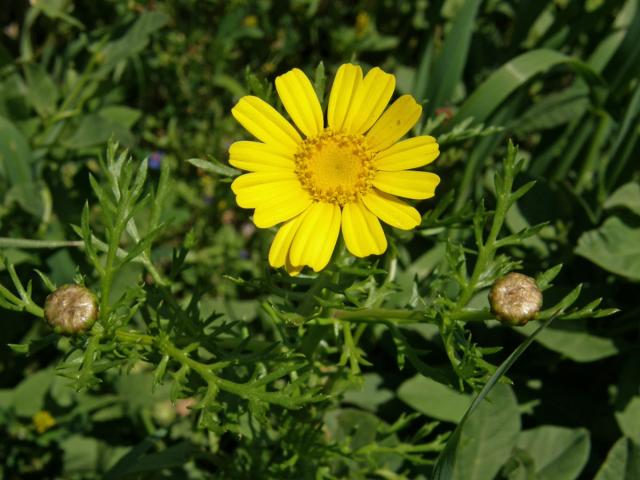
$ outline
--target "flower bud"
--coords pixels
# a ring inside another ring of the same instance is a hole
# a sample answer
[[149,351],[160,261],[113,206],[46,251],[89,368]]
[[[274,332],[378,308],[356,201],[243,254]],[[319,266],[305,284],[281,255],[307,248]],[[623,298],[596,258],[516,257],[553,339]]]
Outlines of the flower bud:
[[45,319],[55,332],[61,334],[75,334],[84,332],[91,328],[97,319],[99,310],[96,296],[90,290],[83,286],[75,284],[69,284],[61,286],[57,289],[46,298],[44,311]]
[[509,325],[516,326],[522,326],[534,318],[539,311],[542,305],[543,297],[533,278],[527,276],[516,272],[512,272],[494,282],[489,294],[489,300],[492,312],[498,320]]

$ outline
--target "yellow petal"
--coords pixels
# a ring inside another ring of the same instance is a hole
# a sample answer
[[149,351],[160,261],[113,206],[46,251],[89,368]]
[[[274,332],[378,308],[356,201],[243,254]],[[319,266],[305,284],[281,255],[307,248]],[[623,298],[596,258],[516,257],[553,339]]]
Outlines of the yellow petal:
[[298,215],[303,211],[311,204],[312,200],[308,193],[299,186],[281,190],[278,195],[271,200],[260,204],[256,206],[253,218],[255,225],[260,228],[269,228],[277,224],[290,219]]
[[259,142],[249,141],[239,141],[232,144],[229,149],[229,163],[233,166],[243,170],[252,171],[293,170],[295,166],[294,160],[292,154],[283,149],[274,146]]
[[237,121],[248,131],[258,139],[265,143],[275,146],[279,146],[288,152],[294,152],[297,148],[302,139],[294,127],[271,106],[259,98],[254,96],[246,96],[241,98],[232,110],[232,114]]
[[313,203],[308,209],[304,219],[293,241],[289,257],[291,265],[296,266],[308,265],[318,272],[326,266],[330,259],[339,234],[341,213],[338,205],[323,203]]
[[231,189],[236,195],[236,201],[239,206],[243,208],[255,208],[262,204],[271,202],[278,198],[283,191],[301,186],[295,173],[281,170],[282,171],[257,172],[245,174],[237,177],[231,185]]
[[435,194],[435,190],[441,179],[434,173],[418,171],[396,171],[392,172],[380,171],[376,173],[372,183],[375,187],[384,192],[407,198],[416,199],[424,199],[433,197]]
[[367,74],[356,90],[349,107],[343,128],[347,132],[353,134],[361,134],[367,131],[378,119],[386,107],[393,93],[395,86],[395,79],[394,75],[386,73],[377,67],[373,67]]
[[361,201],[345,204],[342,213],[342,232],[346,246],[351,253],[358,257],[364,257],[373,254],[381,254],[387,249],[387,241],[383,230],[377,217],[364,206]]
[[327,115],[328,126],[334,130],[339,131],[343,129],[344,122],[355,92],[362,81],[363,74],[360,67],[352,64],[344,64],[337,71],[330,94]]
[[422,108],[414,99],[411,95],[403,95],[394,102],[384,113],[366,135],[367,142],[370,148],[374,151],[381,151],[391,146],[409,131],[415,124],[418,120],[422,112]]
[[419,136],[399,142],[387,149],[380,152],[374,159],[374,163],[377,169],[381,170],[390,171],[408,170],[408,169],[421,167],[430,163],[438,157],[439,153],[439,147],[434,138],[430,136]]
[[404,230],[409,230],[414,228],[421,223],[421,217],[417,210],[404,202],[395,197],[376,190],[374,189],[362,197],[363,202],[370,211],[384,222],[394,227]]
[[275,83],[278,94],[287,112],[296,125],[307,137],[314,136],[321,132],[324,126],[322,110],[313,86],[305,74],[299,69],[296,68],[276,78]]
[[286,222],[278,231],[271,245],[268,258],[271,266],[275,268],[282,267],[286,265],[292,241],[305,215],[305,211],[299,215]]

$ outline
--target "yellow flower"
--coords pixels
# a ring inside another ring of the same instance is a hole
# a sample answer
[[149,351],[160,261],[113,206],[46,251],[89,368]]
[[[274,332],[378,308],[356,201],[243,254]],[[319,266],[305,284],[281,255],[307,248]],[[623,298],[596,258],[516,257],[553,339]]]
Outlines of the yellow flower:
[[32,416],[32,421],[38,433],[43,433],[51,428],[56,425],[56,422],[52,415],[47,411],[39,411]]
[[247,15],[243,20],[244,27],[245,26],[251,28],[257,26],[258,22],[258,20],[257,16],[253,15]]
[[266,102],[254,96],[244,96],[231,111],[235,119],[260,141],[239,141],[231,144],[229,164],[250,172],[235,179],[231,187],[241,208],[255,209],[253,220],[257,227],[268,228],[284,222],[277,233],[269,251],[269,263],[276,268],[283,267],[292,275],[299,273],[305,265],[318,272],[329,262],[341,230],[348,251],[358,257],[384,253],[387,241],[379,219],[395,228],[410,230],[421,224],[421,217],[416,209],[396,197],[423,199],[433,197],[440,178],[435,174],[411,169],[424,166],[437,158],[440,148],[433,137],[421,136],[398,142],[418,121],[422,109],[410,95],[401,96],[385,111],[395,87],[395,77],[375,67],[364,76],[360,66],[345,64],[339,68],[330,93],[325,125],[322,108],[311,83],[301,70],[294,69],[276,78],[275,86],[283,105],[298,130]]

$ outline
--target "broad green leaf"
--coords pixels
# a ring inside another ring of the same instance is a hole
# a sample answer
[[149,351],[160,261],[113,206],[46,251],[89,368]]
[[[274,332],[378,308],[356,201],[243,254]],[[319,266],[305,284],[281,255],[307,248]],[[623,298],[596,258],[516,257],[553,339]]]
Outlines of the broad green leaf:
[[604,203],[604,208],[609,209],[620,207],[623,207],[628,209],[634,213],[640,215],[640,183],[636,182],[630,182],[617,189]]
[[485,122],[490,115],[516,90],[525,84],[537,75],[557,66],[562,65],[570,66],[582,75],[593,79],[595,75],[589,67],[576,58],[570,57],[555,51],[544,49],[539,49],[522,54],[508,62],[490,76],[468,97],[458,112],[452,124],[458,123],[472,116],[476,123]]
[[41,116],[45,117],[49,116],[55,112],[57,99],[58,99],[59,93],[55,84],[44,68],[40,65],[31,63],[24,66],[28,92],[27,96],[35,109]]
[[640,478],[640,446],[634,443],[629,439],[622,437],[614,444],[593,480],[636,480]]
[[169,16],[159,11],[147,11],[140,15],[130,28],[126,32],[122,37],[110,43],[105,47],[103,52],[105,59],[104,63],[102,67],[102,72],[106,72],[110,70],[118,63],[128,58],[141,52],[147,45],[151,35],[166,25],[169,20]]
[[588,459],[590,448],[590,441],[589,432],[585,429],[574,429],[545,425],[531,430],[523,431],[518,438],[517,446],[529,455],[534,461],[535,475],[536,480],[572,480],[578,478]]
[[54,379],[55,375],[54,370],[48,369],[37,372],[26,377],[14,390],[12,402],[14,408],[17,415],[28,417],[33,415],[43,408],[46,395]]
[[520,429],[520,418],[517,401],[511,388],[502,384],[496,386],[468,419],[461,430],[460,442],[456,454],[452,480],[492,480],[510,456],[512,450],[516,443]]
[[393,398],[393,394],[389,389],[379,388],[382,382],[380,375],[373,373],[363,375],[363,383],[361,389],[354,388],[345,392],[343,399],[344,401],[358,406],[366,410],[375,411],[378,406]]
[[615,416],[620,428],[624,434],[635,442],[640,445],[640,394],[630,399],[623,410],[615,412]]
[[128,128],[125,124],[108,118],[99,113],[91,113],[80,117],[76,120],[77,125],[70,137],[64,139],[64,145],[70,149],[81,149],[105,144],[112,137],[124,143],[128,143],[132,138]]
[[426,377],[421,375],[417,375],[402,384],[399,388],[397,394],[400,399],[409,405],[415,410],[437,419],[451,422],[458,423],[471,403],[471,397]]
[[612,215],[598,229],[585,232],[580,236],[575,252],[608,271],[636,281],[640,280],[640,220],[636,218],[624,219]]
[[92,474],[97,471],[100,458],[100,448],[99,441],[94,438],[80,435],[72,435],[61,442],[60,446],[64,453],[64,472],[66,476],[79,473]]
[[[536,337],[536,341],[549,349],[559,353],[576,362],[590,362],[595,361],[615,355],[619,352],[614,340],[604,337],[600,337],[589,333],[586,328],[586,323],[578,321],[572,321],[562,324],[562,328],[554,327],[550,327],[543,331]],[[521,327],[514,328],[515,331],[524,335],[528,335],[534,331],[537,327],[534,322]]]
[[0,116],[0,176],[6,177],[13,188],[12,193],[24,210],[35,216],[41,216],[43,207],[39,187],[34,178],[31,167],[32,159],[32,152],[24,135],[7,119]]
[[131,128],[140,118],[143,114],[140,110],[121,105],[112,105],[102,108],[99,112],[100,116],[114,123],[122,125],[127,128]]
[[[398,444],[398,437],[394,434],[386,436],[377,442],[378,430],[389,426],[372,413],[355,409],[346,408],[329,411],[324,417],[325,429],[329,442],[349,442],[349,448],[353,451],[370,444],[377,443],[382,446],[390,447]],[[375,463],[380,467],[385,467],[395,471],[402,463],[402,459],[397,453],[376,453]]]
[[123,375],[118,378],[115,383],[115,388],[121,399],[126,405],[129,412],[134,412],[145,407],[150,407],[161,401],[168,399],[169,395],[170,385],[167,384],[160,386],[152,391],[153,377],[151,373],[145,373],[143,374],[137,374]]
[[640,445],[640,356],[636,353],[629,357],[620,371],[620,376],[617,387],[615,407],[615,417],[619,427],[623,434],[633,440],[636,444]]
[[35,9],[40,9],[44,14],[52,19],[59,19],[71,25],[80,29],[84,29],[84,25],[78,20],[65,12],[65,10],[70,2],[63,0],[40,0],[32,3]]
[[138,445],[134,447],[115,464],[104,476],[105,479],[117,479],[137,473],[150,472],[158,471],[163,469],[181,467],[186,463],[191,455],[192,449],[191,445],[188,441],[183,441],[158,452],[146,454],[154,445],[155,442],[147,438]]

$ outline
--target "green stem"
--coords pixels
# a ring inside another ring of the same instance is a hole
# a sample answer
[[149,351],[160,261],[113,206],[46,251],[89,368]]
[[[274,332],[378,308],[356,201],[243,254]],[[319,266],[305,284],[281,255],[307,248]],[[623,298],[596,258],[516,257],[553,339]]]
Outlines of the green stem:
[[0,248],[12,248],[35,249],[51,249],[71,247],[83,247],[84,241],[50,240],[38,240],[19,238],[0,237]]
[[254,398],[288,408],[296,408],[316,399],[307,396],[293,397],[288,397],[276,392],[268,392],[250,385],[238,383],[223,379],[215,374],[217,364],[206,364],[192,358],[185,352],[174,345],[166,338],[156,337],[122,329],[116,329],[115,334],[118,339],[124,343],[154,347],[161,353],[167,355],[175,361],[195,372],[208,384],[217,388],[247,399]]
[[424,320],[424,313],[420,311],[412,311],[400,309],[372,308],[365,308],[354,310],[333,310],[332,317],[336,319],[358,322],[366,322],[377,323],[378,320],[410,320],[410,322],[401,322],[404,323],[413,323],[416,321]]
[[504,180],[505,183],[503,192],[509,192],[505,194],[498,192],[496,208],[493,219],[490,231],[486,241],[479,246],[479,253],[471,277],[467,283],[457,303],[458,310],[466,306],[475,292],[476,287],[481,274],[485,271],[487,264],[493,260],[496,250],[496,241],[504,223],[506,214],[509,207],[509,199],[514,177],[510,175],[505,175]]

